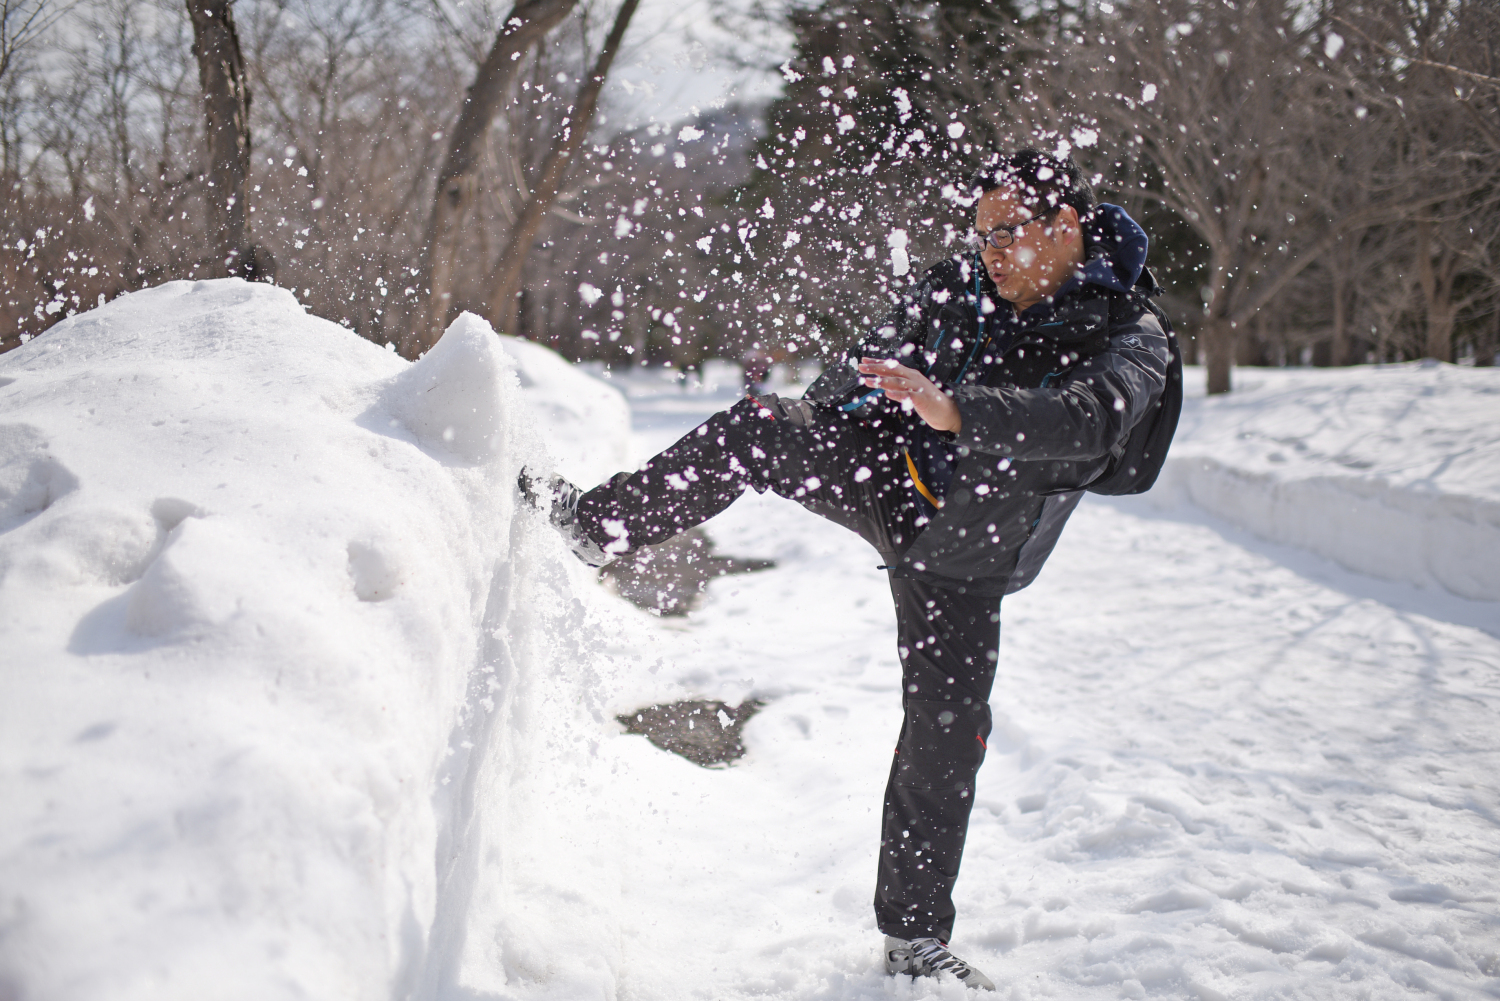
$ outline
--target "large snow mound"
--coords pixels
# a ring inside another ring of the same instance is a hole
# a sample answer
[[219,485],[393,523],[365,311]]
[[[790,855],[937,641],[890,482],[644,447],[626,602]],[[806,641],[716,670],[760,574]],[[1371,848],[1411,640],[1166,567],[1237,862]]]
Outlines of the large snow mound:
[[[530,985],[561,997],[610,994],[617,960],[615,914],[596,904],[618,862],[581,810],[596,812],[609,751],[577,735],[606,727],[612,684],[598,651],[621,640],[579,566],[534,513],[514,510],[519,465],[601,468],[619,460],[629,431],[620,394],[532,346],[502,341],[477,317],[462,316],[416,365],[304,312],[288,291],[231,280],[169,283],[75,317],[0,360],[0,756],[0,998],[348,998],[436,996],[455,983]],[[539,443],[539,420],[572,450],[554,458]],[[566,773],[577,797],[558,803],[551,777]]]
[[1305,547],[1357,571],[1392,580],[1441,587],[1467,599],[1500,601],[1500,369],[1416,363],[1392,366],[1309,370],[1240,369],[1234,394],[1188,400],[1156,497],[1166,504],[1182,498],[1273,541]]

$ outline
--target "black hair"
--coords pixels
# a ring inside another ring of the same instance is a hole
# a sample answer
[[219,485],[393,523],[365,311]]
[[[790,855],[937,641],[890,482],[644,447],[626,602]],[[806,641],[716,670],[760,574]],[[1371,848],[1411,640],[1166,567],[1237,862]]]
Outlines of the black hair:
[[1070,156],[1059,157],[1032,147],[1026,147],[1008,153],[996,152],[989,155],[982,166],[970,175],[968,188],[979,195],[1004,187],[1016,189],[1036,216],[1048,215],[1065,204],[1074,207],[1080,219],[1087,219],[1096,205],[1093,189]]

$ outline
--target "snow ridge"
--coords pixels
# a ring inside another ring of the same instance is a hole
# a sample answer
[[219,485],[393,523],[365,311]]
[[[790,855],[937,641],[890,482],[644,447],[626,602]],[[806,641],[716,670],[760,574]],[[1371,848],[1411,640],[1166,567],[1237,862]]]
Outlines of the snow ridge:
[[[305,312],[287,291],[233,280],[167,283],[73,318],[0,360],[0,623],[7,697],[0,699],[1,788],[9,818],[0,831],[0,996],[57,998],[445,997],[480,989],[532,996],[612,996],[618,937],[608,887],[619,884],[618,857],[598,842],[611,827],[601,789],[610,762],[594,741],[614,687],[599,652],[619,635],[577,565],[534,513],[515,511],[514,476],[523,462],[551,469],[511,352],[479,318],[462,316],[420,363],[411,364]],[[581,398],[613,392],[582,376]]]
[[1153,498],[1160,508],[1187,500],[1268,540],[1307,548],[1356,571],[1425,587],[1435,586],[1470,600],[1500,601],[1500,441],[1500,370],[1414,362],[1408,365],[1312,370],[1242,370],[1237,391],[1228,397],[1187,399],[1179,432]]

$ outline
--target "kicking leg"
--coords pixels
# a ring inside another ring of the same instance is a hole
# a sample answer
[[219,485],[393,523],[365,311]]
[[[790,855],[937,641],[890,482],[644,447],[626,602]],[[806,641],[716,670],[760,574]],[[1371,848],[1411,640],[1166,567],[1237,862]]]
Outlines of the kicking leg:
[[750,397],[715,415],[633,473],[621,473],[582,495],[576,506],[578,526],[611,553],[619,554],[665,541],[725,510],[748,487],[762,492],[769,489],[859,533],[889,559],[905,548],[916,533],[917,508],[902,484],[905,474],[898,448],[885,433],[844,415],[800,401],[781,401],[769,396],[764,403]]

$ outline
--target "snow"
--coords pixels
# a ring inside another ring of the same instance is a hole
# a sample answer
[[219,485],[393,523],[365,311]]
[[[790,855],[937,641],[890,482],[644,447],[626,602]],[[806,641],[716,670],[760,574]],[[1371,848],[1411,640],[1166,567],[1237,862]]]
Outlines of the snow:
[[[1387,579],[1441,587],[1468,599],[1500,601],[1500,370],[1414,362],[1404,365],[1316,370],[1240,369],[1235,393],[1210,399],[1189,399],[1157,498],[1167,504],[1184,498],[1265,538],[1309,548],[1350,568]],[[1188,375],[1188,386],[1202,386],[1201,374]]]
[[[774,497],[747,496],[707,526],[724,553],[777,558],[777,569],[718,581],[690,618],[656,619],[609,596],[533,513],[515,510],[514,474],[522,464],[573,470],[584,484],[665,445],[736,395],[729,370],[690,393],[653,372],[601,381],[465,316],[415,365],[304,313],[288,292],[231,281],[168,284],[76,317],[0,360],[0,795],[0,997],[11,998],[872,999],[965,997],[959,984],[885,979],[870,911],[880,796],[901,716],[893,621],[878,558],[857,539]],[[1420,578],[1378,579],[1258,532],[1266,496],[1296,511],[1290,484],[1341,476],[1371,497],[1394,491],[1486,504],[1495,500],[1490,375],[1447,368],[1240,374],[1236,396],[1189,402],[1168,488],[1139,498],[1087,499],[1036,585],[1006,600],[995,721],[959,887],[955,946],[1015,998],[1467,997],[1500,992],[1496,713],[1500,710],[1500,604],[1454,595],[1427,553]],[[705,770],[621,732],[614,714],[687,695],[736,702],[753,695],[769,703],[745,728],[746,757],[729,769]],[[1211,450],[1251,499],[1207,511],[1195,466]]]
[[[71,319],[0,362],[0,611],[6,695],[0,705],[6,823],[0,827],[0,995],[17,998],[386,996],[431,991],[456,974],[467,917],[521,884],[538,893],[573,889],[589,865],[545,877],[515,870],[542,837],[578,841],[579,816],[549,807],[560,740],[575,788],[588,792],[588,746],[562,734],[605,731],[607,687],[579,646],[620,631],[592,624],[585,573],[536,518],[513,518],[514,476],[522,461],[547,466],[517,374],[558,413],[625,414],[619,393],[514,344],[520,365],[480,320],[462,317],[420,364],[411,365],[335,325],[307,316],[287,291],[230,281],[168,284]],[[601,932],[596,902],[579,900],[531,926],[559,942]],[[625,422],[593,425],[594,453],[571,456],[574,465],[604,467],[625,448]],[[595,950],[568,977],[608,980]],[[505,864],[485,866],[500,844],[507,837]]]

